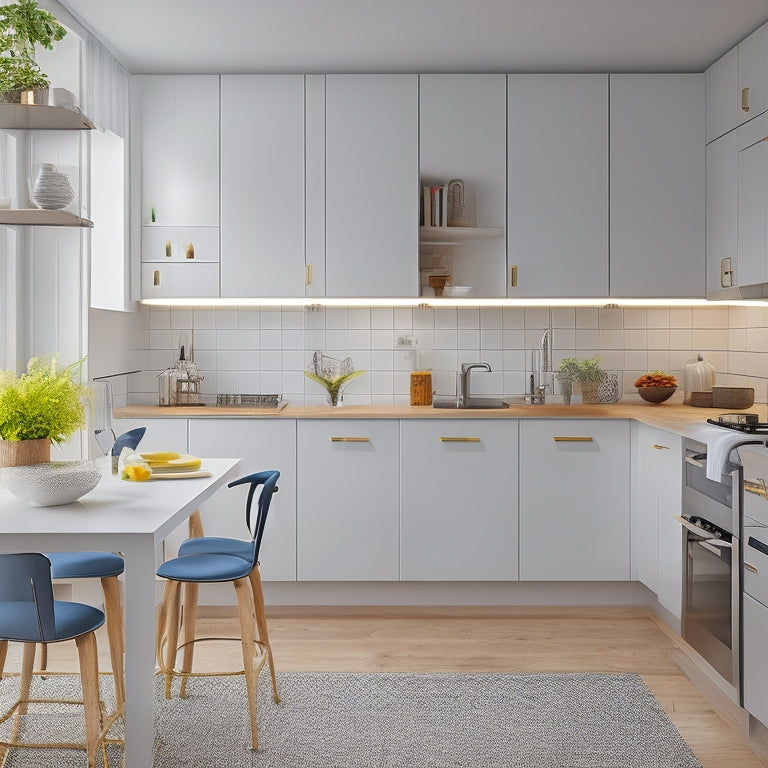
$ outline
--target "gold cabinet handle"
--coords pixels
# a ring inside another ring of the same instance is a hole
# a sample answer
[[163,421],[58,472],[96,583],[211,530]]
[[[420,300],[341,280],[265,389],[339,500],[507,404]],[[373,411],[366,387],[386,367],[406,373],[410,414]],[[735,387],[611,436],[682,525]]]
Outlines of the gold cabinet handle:
[[553,436],[553,440],[556,442],[593,442],[593,436]]
[[366,443],[371,440],[367,437],[344,437],[330,436],[329,441],[334,443],[338,442],[357,443]]
[[745,561],[744,560],[744,565],[745,569],[755,574],[759,574],[758,568]]
[[307,263],[306,268],[306,284],[308,285],[312,285],[313,279],[312,269],[312,265]]
[[510,287],[518,287],[518,265],[513,265],[509,267],[510,279]]
[[651,448],[658,450],[669,450],[669,447],[664,445],[658,444],[652,444]]
[[160,270],[154,270],[153,277],[153,286],[158,287],[161,285]]
[[749,110],[749,87],[744,87],[741,92],[741,107],[743,111],[748,112]]
[[462,437],[442,436],[438,439],[442,442],[449,443],[480,443],[480,437]]
[[167,240],[165,244],[165,254],[166,258],[172,258],[172,244],[170,240]]
[[186,245],[185,254],[185,259],[195,259],[195,251],[193,242]]

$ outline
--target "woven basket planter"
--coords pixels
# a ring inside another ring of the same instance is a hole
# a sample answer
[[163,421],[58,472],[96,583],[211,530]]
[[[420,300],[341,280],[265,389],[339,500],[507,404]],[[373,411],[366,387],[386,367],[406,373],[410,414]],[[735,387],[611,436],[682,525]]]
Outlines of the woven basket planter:
[[32,440],[12,441],[0,440],[0,467],[11,467],[43,463],[50,461],[51,442],[49,438]]

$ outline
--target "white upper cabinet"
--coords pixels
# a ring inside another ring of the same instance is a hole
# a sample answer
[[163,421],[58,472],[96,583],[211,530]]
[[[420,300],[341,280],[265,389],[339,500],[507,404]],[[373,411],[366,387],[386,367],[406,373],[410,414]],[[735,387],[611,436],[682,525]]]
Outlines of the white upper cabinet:
[[737,46],[738,56],[738,89],[739,99],[737,113],[737,122],[741,124],[765,112],[768,107],[768,24],[764,24],[749,36]]
[[[442,232],[427,228],[421,230],[421,293],[432,296],[428,283],[429,274],[450,273],[453,285],[472,286],[472,297],[505,297],[505,241],[503,236],[506,210],[506,77],[499,74],[452,74],[448,75],[420,75],[419,80],[419,163],[420,185],[443,186],[455,178],[464,182],[465,227],[449,227],[454,231]],[[471,230],[471,239],[462,239]]]
[[729,289],[737,285],[740,277],[737,267],[737,180],[738,150],[737,131],[731,131],[708,144],[706,148],[706,207],[707,237],[706,241],[707,263],[707,297],[711,299],[725,298]]
[[219,76],[138,76],[136,92],[139,100],[141,117],[142,175],[142,206],[141,221],[143,225],[188,226],[219,226]]
[[610,295],[617,297],[700,298],[705,296],[705,91],[703,74],[652,74],[648,75],[610,75]]
[[608,75],[509,75],[508,80],[508,259],[510,270],[507,293],[511,297],[559,297],[608,295]]
[[304,297],[305,265],[304,75],[233,75],[221,77],[221,296],[226,297]]
[[744,124],[738,130],[737,208],[738,226],[738,286],[749,286],[768,282],[768,165],[768,114]]
[[418,75],[327,75],[326,81],[326,295],[330,297],[415,297],[418,292]]
[[738,48],[733,48],[707,69],[705,74],[706,90],[706,139],[708,143],[736,127],[740,119],[737,109],[740,105],[738,97]]

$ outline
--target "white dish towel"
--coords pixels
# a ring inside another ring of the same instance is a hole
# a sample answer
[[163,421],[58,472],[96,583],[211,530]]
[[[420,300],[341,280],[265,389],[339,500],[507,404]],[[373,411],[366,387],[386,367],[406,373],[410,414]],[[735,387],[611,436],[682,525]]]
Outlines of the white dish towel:
[[698,429],[693,436],[695,440],[706,444],[707,450],[707,456],[706,475],[708,479],[719,482],[724,471],[727,460],[732,450],[740,445],[751,444],[762,444],[766,442],[757,436],[714,426]]

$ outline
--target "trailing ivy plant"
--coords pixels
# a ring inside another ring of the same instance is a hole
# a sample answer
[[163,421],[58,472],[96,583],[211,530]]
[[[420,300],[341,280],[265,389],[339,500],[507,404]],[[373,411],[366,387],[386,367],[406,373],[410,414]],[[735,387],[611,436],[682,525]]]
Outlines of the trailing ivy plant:
[[15,3],[0,6],[0,92],[46,88],[50,84],[48,76],[42,72],[35,60],[35,44],[48,50],[52,50],[54,42],[62,39],[66,34],[66,30],[56,19],[50,11],[38,7],[36,0],[19,0]]
[[3,440],[14,441],[50,438],[53,443],[59,444],[68,440],[77,429],[85,426],[86,404],[92,397],[90,388],[81,383],[83,359],[59,370],[54,359],[34,358],[29,361],[26,371],[19,376],[13,371],[0,371],[0,436]]

